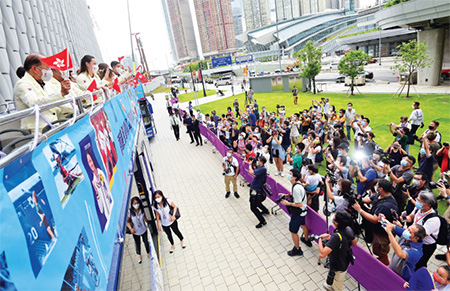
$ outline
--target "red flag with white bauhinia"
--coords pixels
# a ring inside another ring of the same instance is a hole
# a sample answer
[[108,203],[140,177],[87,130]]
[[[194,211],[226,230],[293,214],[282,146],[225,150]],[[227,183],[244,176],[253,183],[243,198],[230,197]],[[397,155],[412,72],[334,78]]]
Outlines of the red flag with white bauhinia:
[[123,56],[119,57],[118,56],[118,60],[120,64],[121,60],[125,57]]
[[121,93],[121,87],[120,89],[118,78],[115,78],[112,88],[116,90],[117,92]]
[[46,58],[43,58],[40,60],[51,68],[59,70],[65,74],[62,75],[67,75],[68,78],[68,70],[74,67],[73,66],[72,60],[67,48],[66,49],[57,54],[54,55]]
[[143,65],[139,65],[136,69],[138,71],[142,66]]
[[144,75],[139,72],[136,73],[136,78],[137,78],[143,83],[149,82],[148,81],[148,80]]
[[136,77],[132,79],[132,84],[131,84],[135,89],[139,84],[138,79]]

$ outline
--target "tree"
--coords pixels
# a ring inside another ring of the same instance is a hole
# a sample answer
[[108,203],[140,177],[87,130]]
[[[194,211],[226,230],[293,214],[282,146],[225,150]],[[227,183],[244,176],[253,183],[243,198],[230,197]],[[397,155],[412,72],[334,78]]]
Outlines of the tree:
[[353,95],[354,89],[354,78],[359,75],[357,73],[364,70],[364,65],[370,61],[371,57],[367,54],[360,50],[355,51],[351,51],[345,54],[343,58],[339,61],[338,66],[339,74],[346,76],[351,77],[351,82],[350,87],[351,91],[351,95]]
[[418,68],[423,68],[430,67],[433,62],[427,51],[428,47],[425,42],[419,43],[415,40],[410,40],[409,42],[403,43],[397,47],[399,53],[397,55],[395,59],[395,64],[391,68],[394,74],[397,72],[401,73],[405,73],[407,75],[407,79],[400,92],[399,95],[400,96],[405,86],[408,85],[406,97],[410,97],[409,96],[412,74],[417,71]]
[[321,63],[322,47],[314,47],[313,41],[308,41],[303,49],[294,55],[298,56],[300,61],[299,66],[301,70],[300,77],[308,78],[311,83],[311,79],[313,83],[313,91],[315,95],[316,93],[315,77],[320,73],[321,69]]

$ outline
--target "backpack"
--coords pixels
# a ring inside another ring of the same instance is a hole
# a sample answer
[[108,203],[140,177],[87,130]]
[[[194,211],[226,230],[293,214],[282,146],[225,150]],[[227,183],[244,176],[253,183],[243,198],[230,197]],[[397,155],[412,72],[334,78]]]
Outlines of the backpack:
[[435,212],[433,212],[426,216],[423,220],[423,224],[425,224],[428,219],[434,217],[438,217],[440,221],[440,225],[439,232],[437,238],[432,235],[430,235],[436,242],[437,244],[442,245],[447,245],[449,241],[448,238],[448,224],[445,218],[442,217],[442,216]]
[[316,154],[315,159],[315,163],[321,163],[324,159],[323,155],[323,151],[321,147],[321,150]]

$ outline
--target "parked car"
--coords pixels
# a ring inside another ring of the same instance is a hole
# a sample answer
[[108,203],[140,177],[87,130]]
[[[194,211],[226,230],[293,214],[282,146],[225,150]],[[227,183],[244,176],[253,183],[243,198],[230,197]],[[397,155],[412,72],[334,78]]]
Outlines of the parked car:
[[255,77],[256,76],[256,72],[257,71],[254,70],[250,71],[249,77],[250,76],[251,77]]
[[233,81],[231,76],[225,76],[220,78],[216,81],[215,86],[230,85],[231,85]]
[[401,56],[401,52],[397,51],[395,51],[391,53],[391,56]]
[[343,75],[341,75],[336,78],[336,83],[344,83],[345,81],[345,76]]
[[280,69],[276,69],[275,71],[274,69],[274,74],[280,74],[281,72],[281,70]]
[[330,69],[332,69],[337,70],[338,68],[338,63],[331,63],[330,65]]
[[366,79],[373,79],[374,75],[373,72],[365,71],[362,71],[358,72],[358,74],[363,75],[365,75]]
[[447,78],[450,76],[450,69],[443,69],[441,72],[441,74],[442,78],[446,79]]
[[370,61],[370,63],[376,63],[379,61],[375,58],[371,58]]

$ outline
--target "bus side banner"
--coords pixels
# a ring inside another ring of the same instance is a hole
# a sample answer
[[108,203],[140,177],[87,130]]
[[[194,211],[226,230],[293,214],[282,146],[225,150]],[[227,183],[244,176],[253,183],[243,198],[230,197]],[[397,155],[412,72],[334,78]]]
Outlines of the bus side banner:
[[130,173],[135,141],[141,120],[135,90],[128,90],[93,110],[87,115],[71,126],[48,138],[32,151],[27,153],[0,170],[0,231],[2,235],[0,242],[0,290],[107,290],[112,260],[113,250],[118,234],[118,225],[124,201],[123,197],[128,194],[127,182]]
[[[355,260],[354,265],[349,265],[348,273],[356,280],[367,290],[402,290],[405,282],[402,278],[371,255],[365,250],[359,246],[352,247]],[[327,232],[327,224],[324,218],[308,206],[308,213],[306,217],[306,223],[310,232],[319,235]],[[223,157],[225,156],[228,148],[213,132],[200,124],[200,133],[207,138]],[[291,189],[287,189],[283,186],[275,181],[272,177],[268,176],[266,183],[267,187],[273,194],[266,197],[275,203],[280,194],[284,194],[291,193]],[[234,156],[238,161],[240,166],[240,174],[249,184],[253,180],[254,176],[249,173],[248,168],[248,164],[244,163],[242,157],[235,153]],[[284,205],[279,204],[280,208],[287,213],[289,213]],[[330,225],[330,234],[334,228]],[[286,232],[288,232],[288,227],[286,224]],[[324,268],[324,274],[328,270]]]

